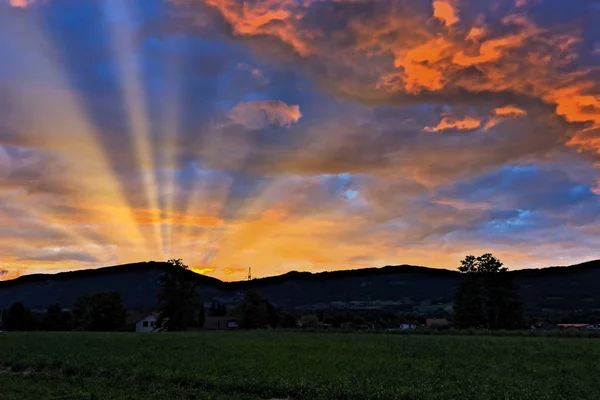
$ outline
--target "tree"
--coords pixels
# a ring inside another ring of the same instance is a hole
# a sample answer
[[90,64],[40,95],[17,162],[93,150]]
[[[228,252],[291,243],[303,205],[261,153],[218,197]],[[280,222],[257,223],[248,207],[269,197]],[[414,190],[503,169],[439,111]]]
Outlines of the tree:
[[280,322],[280,327],[287,329],[292,328],[296,328],[298,325],[297,319],[293,315],[288,312],[283,311],[280,315],[281,315]]
[[465,275],[456,292],[454,304],[454,321],[457,328],[515,329],[521,326],[522,319],[520,302],[518,298],[518,292],[511,276],[507,273],[508,269],[503,266],[502,262],[491,254],[487,253],[477,257],[470,255],[461,261],[461,266],[457,269]]
[[11,306],[6,314],[4,324],[4,328],[8,331],[25,331],[32,330],[35,324],[32,316],[30,310],[26,307],[20,302],[16,302]]
[[63,312],[61,307],[57,303],[47,309],[46,314],[43,319],[39,330],[48,331],[65,331],[69,329],[70,315],[68,312]]
[[245,293],[243,301],[237,306],[234,312],[240,320],[240,327],[246,329],[254,329],[272,327],[276,327],[279,317],[275,308],[263,295],[253,289]]
[[225,305],[213,301],[209,309],[209,316],[225,316],[227,313],[227,309]]
[[298,323],[300,327],[307,328],[314,328],[318,327],[319,323],[319,319],[317,315],[312,314],[310,315],[305,315],[301,317]]
[[157,325],[163,327],[169,331],[179,331],[184,330],[195,321],[199,307],[197,301],[197,285],[195,281],[189,278],[187,274],[188,266],[184,264],[181,259],[174,259],[167,262],[172,265],[171,270],[163,274],[160,279],[161,287],[158,296],[159,316],[157,321]]
[[478,328],[483,327],[485,323],[482,306],[482,301],[480,287],[477,277],[472,273],[468,273],[460,283],[455,295],[453,308],[454,312],[454,324],[458,329],[473,328]]
[[198,315],[198,324],[200,328],[204,327],[205,321],[205,310],[204,303],[202,302],[200,302],[200,309]]
[[126,321],[126,311],[120,293],[112,291],[113,292],[107,292],[85,293],[77,299],[73,311],[74,322],[76,330],[91,331],[119,331],[124,329]]

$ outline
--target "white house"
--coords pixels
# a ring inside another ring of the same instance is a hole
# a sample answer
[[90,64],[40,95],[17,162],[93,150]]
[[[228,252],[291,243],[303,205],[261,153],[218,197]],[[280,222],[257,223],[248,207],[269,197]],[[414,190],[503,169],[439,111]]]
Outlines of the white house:
[[413,323],[402,323],[399,329],[404,330],[412,330],[417,329],[417,325]]
[[157,318],[157,314],[153,313],[145,316],[143,316],[136,322],[135,327],[135,331],[138,332],[153,332],[155,329]]
[[229,320],[227,323],[227,328],[230,329],[237,329],[238,327],[238,322],[235,320]]

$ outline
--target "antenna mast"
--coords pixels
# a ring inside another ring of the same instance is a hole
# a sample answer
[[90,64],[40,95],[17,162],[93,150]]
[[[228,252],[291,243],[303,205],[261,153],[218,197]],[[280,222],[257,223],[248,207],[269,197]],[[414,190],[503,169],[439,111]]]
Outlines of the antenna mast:
[[248,279],[249,281],[252,280],[251,271],[251,267],[249,267],[248,272]]

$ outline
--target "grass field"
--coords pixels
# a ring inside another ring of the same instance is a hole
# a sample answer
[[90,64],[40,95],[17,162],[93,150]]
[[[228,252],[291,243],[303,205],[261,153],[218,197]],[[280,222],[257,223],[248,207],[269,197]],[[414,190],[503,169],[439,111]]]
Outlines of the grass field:
[[343,334],[317,334],[270,332],[208,332],[187,334],[79,333],[0,333],[0,400],[42,399],[259,399],[361,399],[600,399],[600,340],[580,338],[500,337]]

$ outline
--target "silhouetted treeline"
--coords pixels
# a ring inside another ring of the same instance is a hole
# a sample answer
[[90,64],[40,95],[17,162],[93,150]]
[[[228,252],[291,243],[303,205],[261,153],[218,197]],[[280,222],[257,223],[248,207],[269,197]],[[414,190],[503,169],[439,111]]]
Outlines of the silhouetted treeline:
[[1,311],[0,329],[8,331],[30,331],[34,330],[51,331],[68,331],[72,330],[87,331],[121,331],[127,329],[125,308],[120,294],[116,292],[99,292],[95,293],[85,293],[79,297],[73,309],[63,309],[57,304],[50,306],[45,312],[33,311],[20,302],[15,303],[9,308]]

